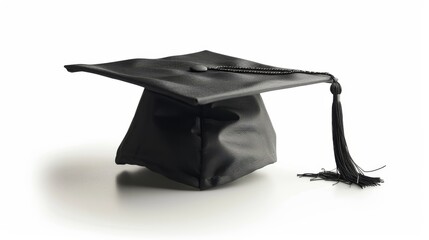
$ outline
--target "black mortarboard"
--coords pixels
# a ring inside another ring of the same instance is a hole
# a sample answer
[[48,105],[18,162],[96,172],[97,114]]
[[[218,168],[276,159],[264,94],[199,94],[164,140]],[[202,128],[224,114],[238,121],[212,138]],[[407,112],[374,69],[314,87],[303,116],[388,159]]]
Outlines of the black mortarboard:
[[93,65],[80,64],[64,66],[70,72],[84,71],[117,79],[144,87],[144,91],[130,127],[117,152],[116,164],[132,164],[144,166],[169,178],[200,189],[205,189],[232,181],[276,161],[276,136],[263,102],[260,93],[273,90],[326,82],[331,84],[331,91],[334,96],[332,111],[332,126],[335,157],[337,167],[336,171],[324,171],[312,174],[308,173],[297,175],[319,179],[354,183],[362,187],[377,185],[383,180],[364,175],[364,171],[355,163],[348,152],[343,129],[341,104],[339,98],[341,87],[335,78],[330,73],[306,71],[273,67],[246,60],[206,51],[191,54],[155,59],[136,59]]

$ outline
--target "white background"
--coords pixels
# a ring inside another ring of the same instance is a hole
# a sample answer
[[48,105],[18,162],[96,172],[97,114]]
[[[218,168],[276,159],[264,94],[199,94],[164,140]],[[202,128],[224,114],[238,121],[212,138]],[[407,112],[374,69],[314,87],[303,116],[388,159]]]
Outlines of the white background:
[[[423,82],[424,59],[423,48],[427,48],[427,5],[412,1],[214,1],[125,1],[73,1],[2,1],[0,5],[0,144],[1,162],[0,183],[0,239],[34,238],[49,239],[126,239],[287,239],[287,235],[296,235],[294,239],[318,238],[380,239],[384,236],[412,236],[414,240],[427,234],[428,219],[427,198],[428,158],[423,126],[428,120],[423,104],[428,84]],[[297,178],[296,174],[334,168],[330,127],[331,94],[328,83],[264,93],[263,97],[277,133],[278,162],[228,185],[207,191],[190,191],[175,183],[135,166],[118,166],[114,164],[115,151],[127,130],[142,92],[141,87],[91,74],[66,72],[62,65],[77,63],[98,63],[134,58],[155,58],[208,50],[282,67],[331,72],[339,78],[343,86],[342,97],[346,135],[352,156],[364,169],[372,169],[386,164],[387,168],[369,175],[382,177],[386,182],[379,187],[361,189],[341,184],[334,186],[329,182],[313,182]],[[120,182],[121,176],[128,178],[128,183]]]

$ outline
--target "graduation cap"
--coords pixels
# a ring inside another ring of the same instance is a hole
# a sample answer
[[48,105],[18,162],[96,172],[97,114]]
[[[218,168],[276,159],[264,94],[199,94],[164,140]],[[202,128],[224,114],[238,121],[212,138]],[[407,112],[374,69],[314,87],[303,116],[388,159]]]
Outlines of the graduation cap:
[[314,180],[325,180],[355,184],[361,187],[374,186],[382,182],[381,178],[365,176],[363,169],[357,165],[349,154],[344,134],[340,99],[341,87],[336,78],[328,73],[279,68],[208,51],[156,59],[136,59],[92,65],[84,64],[68,65],[64,67],[70,72],[82,71],[101,75],[138,85],[145,88],[130,127],[118,149],[116,159],[116,164],[130,164],[144,166],[173,180],[201,189],[205,189],[230,182],[276,161],[276,135],[260,94],[264,92],[319,83],[331,83],[330,89],[333,95],[332,116],[332,132],[336,166],[336,170],[311,173],[297,174],[301,177],[310,177]]

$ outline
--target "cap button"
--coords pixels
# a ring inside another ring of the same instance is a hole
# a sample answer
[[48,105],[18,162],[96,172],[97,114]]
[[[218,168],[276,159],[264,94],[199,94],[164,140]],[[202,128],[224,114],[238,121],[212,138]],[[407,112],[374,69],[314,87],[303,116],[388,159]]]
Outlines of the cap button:
[[195,72],[205,72],[209,69],[206,66],[198,64],[199,65],[195,65],[190,67],[190,71]]

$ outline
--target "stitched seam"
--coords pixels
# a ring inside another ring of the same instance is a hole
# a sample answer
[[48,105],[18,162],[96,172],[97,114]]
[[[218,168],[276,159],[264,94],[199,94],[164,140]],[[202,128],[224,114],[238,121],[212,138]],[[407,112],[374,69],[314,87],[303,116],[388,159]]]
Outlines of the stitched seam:
[[199,116],[200,128],[200,161],[199,178],[199,187],[201,190],[203,178],[203,154],[204,138],[203,131],[204,133],[203,126],[203,106],[198,107],[200,108],[200,112]]

